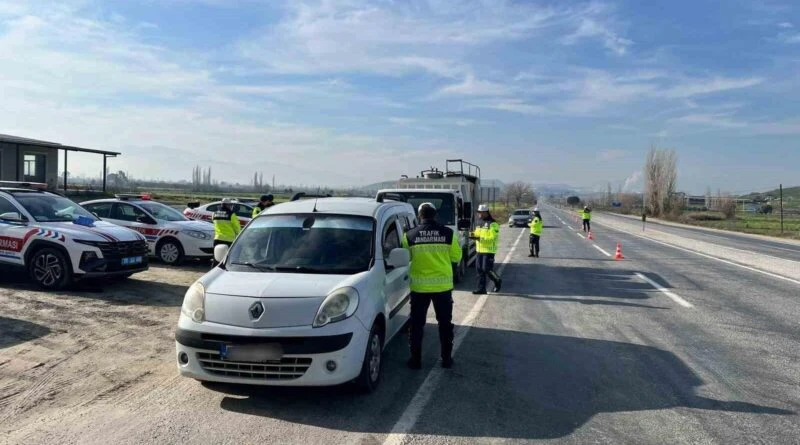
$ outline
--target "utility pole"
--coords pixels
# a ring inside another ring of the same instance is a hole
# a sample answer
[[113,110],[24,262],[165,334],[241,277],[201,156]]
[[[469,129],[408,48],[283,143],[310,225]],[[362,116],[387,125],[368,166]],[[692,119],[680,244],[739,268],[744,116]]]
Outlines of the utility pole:
[[781,183],[779,187],[780,193],[780,198],[779,196],[780,202],[780,213],[781,231],[781,235],[783,234],[784,228],[784,224],[783,203],[783,192],[782,185]]

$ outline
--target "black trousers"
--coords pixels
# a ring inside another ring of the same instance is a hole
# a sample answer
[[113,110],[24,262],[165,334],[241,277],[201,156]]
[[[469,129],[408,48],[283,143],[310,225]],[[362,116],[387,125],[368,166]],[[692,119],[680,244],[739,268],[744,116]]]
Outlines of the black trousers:
[[531,234],[529,244],[530,250],[530,254],[538,256],[539,252],[540,235]]
[[478,274],[478,290],[486,290],[487,277],[493,281],[496,285],[500,280],[500,278],[494,270],[495,254],[479,253],[476,260],[476,266]]
[[590,220],[588,219],[583,219],[583,230],[586,231],[591,231]]
[[411,313],[410,346],[412,359],[419,360],[421,357],[424,329],[430,304],[433,303],[439,330],[439,338],[441,349],[441,358],[446,359],[451,358],[454,336],[454,326],[452,322],[452,314],[453,306],[452,291],[435,293],[422,293],[412,292],[410,297]]

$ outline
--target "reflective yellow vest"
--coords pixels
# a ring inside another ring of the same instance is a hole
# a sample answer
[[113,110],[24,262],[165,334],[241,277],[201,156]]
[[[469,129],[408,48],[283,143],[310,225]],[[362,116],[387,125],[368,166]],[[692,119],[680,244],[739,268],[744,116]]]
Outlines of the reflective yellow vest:
[[452,230],[433,221],[426,221],[419,226],[408,231],[403,237],[402,246],[410,251],[411,261],[409,273],[411,281],[410,288],[411,292],[428,293],[446,292],[453,289],[453,264],[461,261],[462,253],[457,236]]
[[531,227],[531,234],[536,235],[541,235],[543,230],[543,224],[542,220],[538,217],[534,217],[530,227]]
[[237,215],[233,211],[221,209],[219,211],[215,212],[212,219],[213,221],[215,232],[215,240],[226,242],[233,242],[241,231],[241,226]]
[[493,219],[489,219],[481,222],[481,225],[477,227],[473,233],[473,235],[477,240],[477,253],[494,254],[497,252],[500,227],[498,223]]

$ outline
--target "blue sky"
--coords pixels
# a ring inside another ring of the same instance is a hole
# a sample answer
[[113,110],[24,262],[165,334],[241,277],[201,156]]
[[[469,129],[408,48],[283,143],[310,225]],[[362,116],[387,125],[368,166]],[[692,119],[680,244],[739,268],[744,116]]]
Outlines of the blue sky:
[[[604,189],[607,182],[634,190],[641,186],[639,174],[647,148],[654,145],[679,151],[679,189],[703,193],[707,187],[735,193],[800,183],[800,10],[789,1],[661,2],[626,1],[554,2],[483,0],[376,1],[184,0],[0,0],[0,58],[6,62],[0,70],[0,132],[125,153],[111,165],[139,177],[189,179],[194,164],[213,165],[217,179],[246,182],[257,169],[281,183],[357,185],[398,177],[458,157],[480,164],[486,177]],[[96,160],[76,158],[69,169],[76,173],[97,174]]]

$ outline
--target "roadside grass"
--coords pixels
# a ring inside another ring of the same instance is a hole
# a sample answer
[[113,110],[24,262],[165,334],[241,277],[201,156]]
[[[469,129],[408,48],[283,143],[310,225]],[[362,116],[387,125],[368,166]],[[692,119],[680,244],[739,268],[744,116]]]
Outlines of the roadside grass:
[[800,217],[793,216],[789,217],[784,216],[783,235],[781,231],[780,215],[740,214],[733,219],[727,220],[723,219],[682,217],[680,222],[692,225],[710,228],[779,237],[783,237],[796,239],[800,239]]

